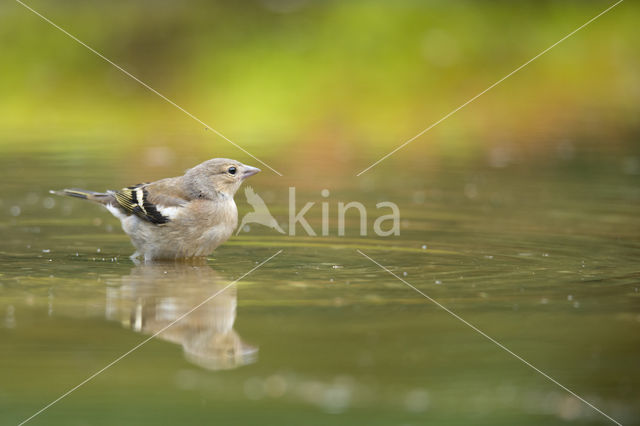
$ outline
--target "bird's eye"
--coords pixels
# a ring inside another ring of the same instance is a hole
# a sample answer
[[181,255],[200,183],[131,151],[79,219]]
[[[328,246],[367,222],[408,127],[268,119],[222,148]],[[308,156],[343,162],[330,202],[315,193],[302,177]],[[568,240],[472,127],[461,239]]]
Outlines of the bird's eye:
[[237,168],[233,166],[231,167],[229,167],[228,172],[229,174],[234,175],[236,174],[237,170]]

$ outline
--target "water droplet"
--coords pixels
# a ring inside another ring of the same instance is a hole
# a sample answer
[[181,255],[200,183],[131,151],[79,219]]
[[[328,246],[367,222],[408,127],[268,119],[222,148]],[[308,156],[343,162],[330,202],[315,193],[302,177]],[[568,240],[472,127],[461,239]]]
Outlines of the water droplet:
[[51,209],[55,206],[56,202],[52,197],[47,197],[45,198],[44,198],[42,203],[44,208],[47,209]]

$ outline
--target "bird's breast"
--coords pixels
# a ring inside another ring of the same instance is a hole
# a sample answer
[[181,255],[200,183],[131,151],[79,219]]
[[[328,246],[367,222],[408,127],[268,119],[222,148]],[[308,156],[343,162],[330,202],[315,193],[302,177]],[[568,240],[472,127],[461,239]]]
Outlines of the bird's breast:
[[196,228],[198,233],[205,239],[221,240],[225,241],[231,234],[237,225],[237,208],[233,199],[226,199],[217,201],[201,200],[194,202],[193,208],[193,214],[180,216],[184,217],[188,215],[189,219],[185,219],[195,231]]

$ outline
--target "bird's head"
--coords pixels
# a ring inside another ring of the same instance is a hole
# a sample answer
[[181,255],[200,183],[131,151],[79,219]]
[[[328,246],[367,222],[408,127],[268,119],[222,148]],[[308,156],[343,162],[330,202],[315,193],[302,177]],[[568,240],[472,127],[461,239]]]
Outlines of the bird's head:
[[204,162],[188,170],[185,175],[185,182],[188,190],[195,196],[213,199],[221,194],[232,198],[242,183],[243,180],[261,171],[260,169],[251,166],[245,165],[235,160],[222,158],[216,158]]

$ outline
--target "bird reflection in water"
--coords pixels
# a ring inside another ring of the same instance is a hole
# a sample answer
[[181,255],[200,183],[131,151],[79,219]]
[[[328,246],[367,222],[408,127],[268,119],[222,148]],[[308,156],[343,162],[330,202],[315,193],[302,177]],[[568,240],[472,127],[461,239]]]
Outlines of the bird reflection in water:
[[133,268],[131,273],[109,287],[107,292],[106,319],[121,322],[123,326],[144,334],[152,335],[158,332],[208,298],[219,292],[219,294],[157,335],[157,338],[182,345],[187,360],[201,367],[211,370],[221,370],[232,369],[255,362],[257,358],[258,348],[244,342],[233,328],[236,316],[237,300],[237,289],[235,284],[225,289],[229,282],[225,282],[212,268],[204,263],[167,263],[141,264]]

